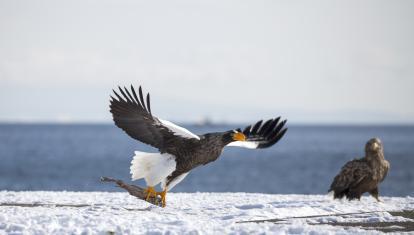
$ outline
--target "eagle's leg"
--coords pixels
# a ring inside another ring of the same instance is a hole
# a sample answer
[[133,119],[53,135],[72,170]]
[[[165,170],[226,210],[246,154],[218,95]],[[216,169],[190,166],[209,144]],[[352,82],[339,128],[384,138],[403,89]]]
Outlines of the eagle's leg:
[[157,195],[157,193],[154,188],[155,187],[149,186],[148,185],[147,190],[146,188],[144,192],[146,193],[146,201],[150,201],[148,200],[152,197],[156,197]]
[[161,192],[156,192],[156,194],[161,196],[162,206],[163,207],[167,206],[166,205],[166,198],[167,190],[165,189]]
[[357,199],[360,201],[362,193],[359,192],[354,190],[350,189],[347,194],[346,196],[349,201]]
[[381,199],[380,201],[379,196],[378,187],[376,187],[376,188],[372,190],[369,192],[371,196],[372,195],[377,201],[377,202],[381,202]]

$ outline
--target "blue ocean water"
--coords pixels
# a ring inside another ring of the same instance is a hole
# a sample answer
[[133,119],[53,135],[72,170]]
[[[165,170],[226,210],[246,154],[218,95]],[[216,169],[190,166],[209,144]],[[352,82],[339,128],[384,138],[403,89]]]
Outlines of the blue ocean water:
[[[210,164],[195,169],[178,185],[172,190],[176,192],[242,192],[320,194],[326,193],[333,178],[345,162],[362,155],[366,141],[372,137],[379,137],[383,141],[386,159],[391,162],[391,169],[387,177],[380,187],[381,195],[398,196],[414,195],[414,126],[300,126],[290,125],[287,133],[283,139],[273,147],[262,150],[254,150],[232,147],[226,148],[218,160]],[[112,185],[99,182],[101,176],[117,177],[129,183],[129,166],[134,150],[151,151],[156,150],[132,139],[119,129],[112,125],[90,125],[0,124],[0,190],[57,190],[80,191],[122,191]],[[239,126],[225,125],[207,126],[183,125],[198,135],[209,131],[228,130]],[[138,181],[138,185],[144,185],[144,181]]]

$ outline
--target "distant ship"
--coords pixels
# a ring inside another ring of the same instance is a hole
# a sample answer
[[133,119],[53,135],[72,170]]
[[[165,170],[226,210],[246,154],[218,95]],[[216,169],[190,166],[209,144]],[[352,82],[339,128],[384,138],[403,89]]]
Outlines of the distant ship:
[[196,126],[210,126],[214,125],[213,121],[209,118],[207,117],[203,117],[201,118],[197,121],[195,123]]

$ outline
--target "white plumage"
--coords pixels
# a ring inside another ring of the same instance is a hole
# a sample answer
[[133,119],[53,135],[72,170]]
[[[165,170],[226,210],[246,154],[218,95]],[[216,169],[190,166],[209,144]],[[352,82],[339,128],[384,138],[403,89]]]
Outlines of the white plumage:
[[173,155],[166,153],[163,154],[159,153],[150,153],[135,151],[135,155],[131,163],[130,171],[132,180],[136,180],[144,178],[147,184],[152,187],[162,182],[165,182],[167,177],[176,169],[176,163],[175,158]]
[[159,121],[165,126],[173,132],[178,135],[187,138],[194,138],[199,140],[201,138],[188,130],[173,123],[169,121],[158,118]]
[[256,149],[258,147],[259,143],[260,142],[248,141],[234,141],[236,142],[232,142],[225,146],[245,147],[243,148]]

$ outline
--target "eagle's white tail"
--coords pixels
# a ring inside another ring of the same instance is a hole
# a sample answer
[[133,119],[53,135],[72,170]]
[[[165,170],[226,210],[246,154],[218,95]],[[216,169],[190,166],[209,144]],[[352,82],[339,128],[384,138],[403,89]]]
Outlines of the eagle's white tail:
[[135,155],[131,163],[130,171],[132,179],[133,180],[144,178],[148,186],[154,186],[164,180],[175,170],[176,166],[175,156],[165,153],[164,154],[158,153],[150,153],[135,151]]

